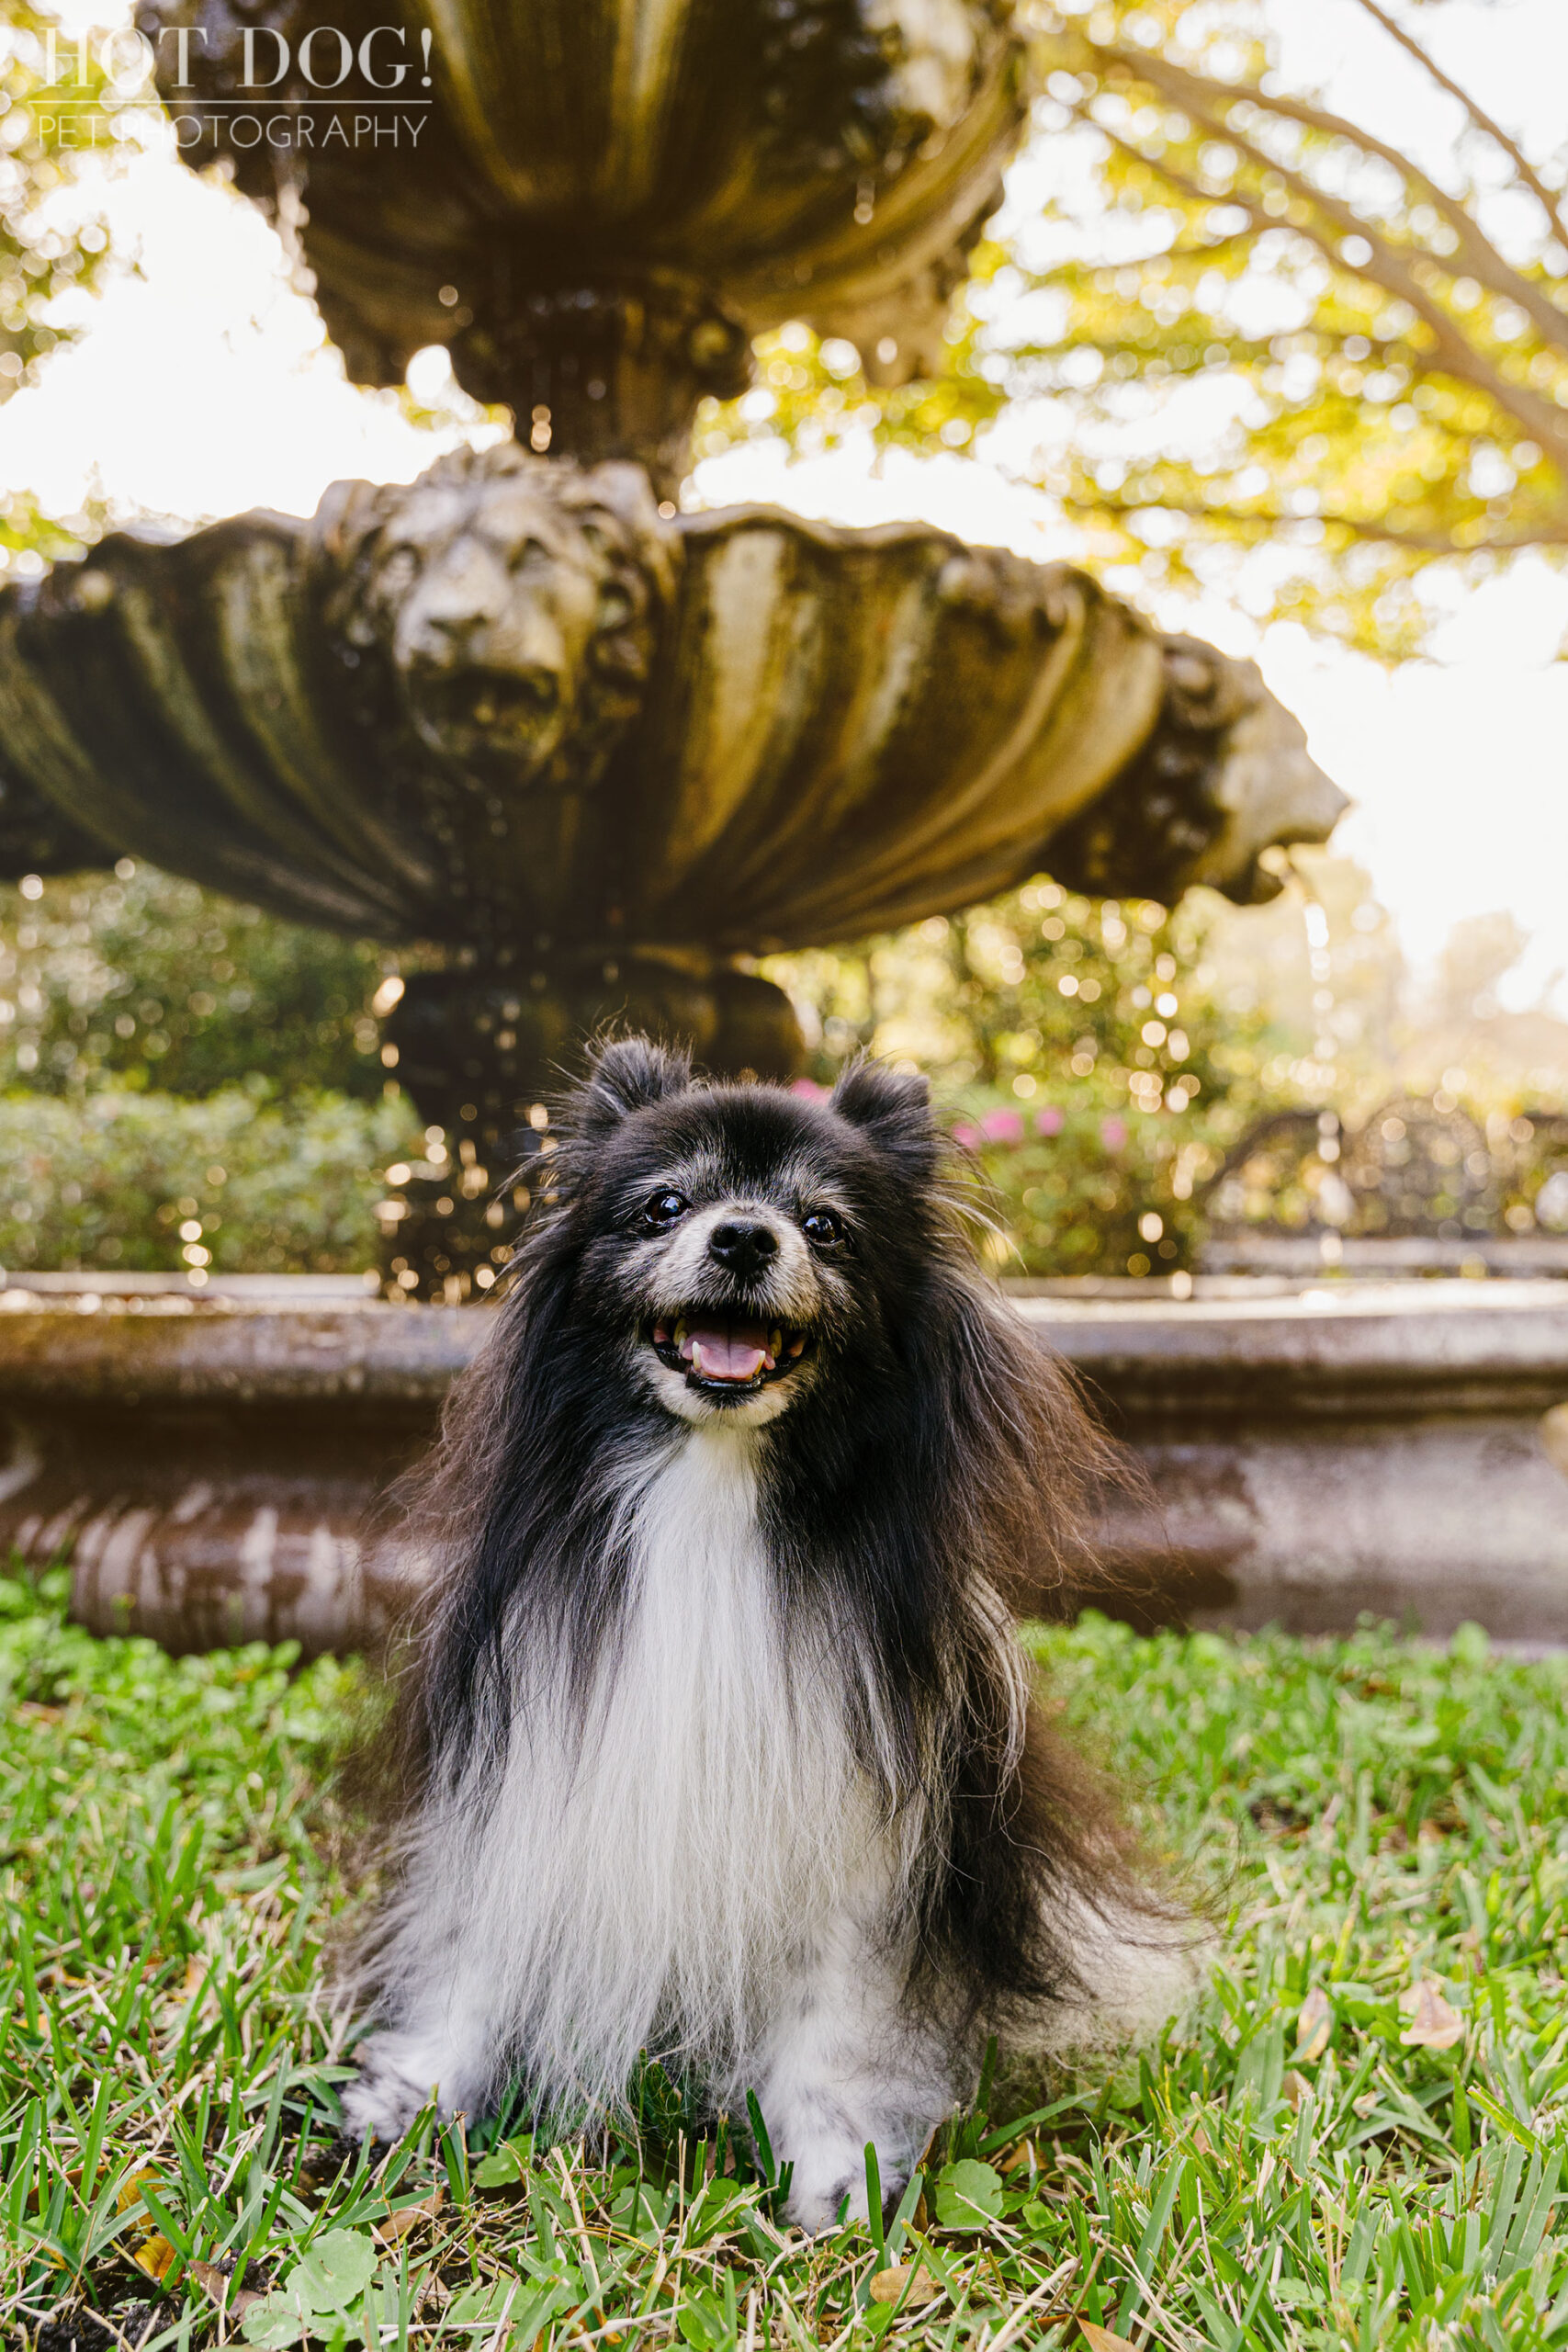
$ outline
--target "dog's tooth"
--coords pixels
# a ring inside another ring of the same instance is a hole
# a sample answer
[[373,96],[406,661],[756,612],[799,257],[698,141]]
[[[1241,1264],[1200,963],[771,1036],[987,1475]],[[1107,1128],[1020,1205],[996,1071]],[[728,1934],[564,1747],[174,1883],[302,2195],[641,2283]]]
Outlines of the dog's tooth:
[[693,1370],[700,1374],[703,1369],[701,1340],[693,1340],[691,1348],[691,1362]]
[[678,1349],[683,1346],[687,1334],[687,1325],[685,1319],[682,1317],[677,1320],[673,1328],[672,1342]]

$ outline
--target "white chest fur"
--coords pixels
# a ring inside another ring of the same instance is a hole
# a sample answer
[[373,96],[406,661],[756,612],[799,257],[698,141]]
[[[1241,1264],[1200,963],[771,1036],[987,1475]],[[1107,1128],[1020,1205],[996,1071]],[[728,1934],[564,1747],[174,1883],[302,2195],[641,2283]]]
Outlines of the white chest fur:
[[844,1734],[841,1687],[821,1630],[791,1638],[782,1624],[758,1514],[755,1432],[720,1423],[692,1430],[626,1483],[632,1569],[625,1610],[582,1718],[565,1700],[560,1660],[537,1655],[521,1661],[519,1713],[501,1790],[471,1826],[468,1805],[427,1829],[423,1900],[446,1915],[460,2010],[504,2019],[536,2072],[562,2100],[614,2098],[643,2047],[694,2061],[721,2077],[740,2067],[824,1925],[886,1878],[875,1818]]

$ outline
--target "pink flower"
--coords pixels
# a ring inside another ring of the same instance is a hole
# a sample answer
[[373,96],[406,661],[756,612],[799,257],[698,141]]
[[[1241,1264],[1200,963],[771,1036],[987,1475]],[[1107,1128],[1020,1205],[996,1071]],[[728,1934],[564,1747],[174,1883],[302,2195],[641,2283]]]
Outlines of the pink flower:
[[981,1122],[981,1132],[987,1140],[998,1142],[1015,1142],[1022,1140],[1023,1125],[1021,1114],[1011,1110],[998,1108],[987,1113]]
[[977,1147],[981,1139],[980,1130],[970,1123],[961,1122],[954,1125],[952,1132],[954,1142],[964,1148],[971,1149]]
[[796,1095],[813,1101],[826,1100],[830,1090],[816,1081],[803,1076],[791,1083],[790,1091]]
[[1129,1141],[1129,1129],[1123,1121],[1114,1115],[1103,1119],[1100,1127],[1100,1141],[1107,1151],[1120,1151]]
[[1048,1106],[1035,1114],[1034,1127],[1037,1136],[1051,1136],[1060,1133],[1064,1124],[1064,1114],[1058,1106]]

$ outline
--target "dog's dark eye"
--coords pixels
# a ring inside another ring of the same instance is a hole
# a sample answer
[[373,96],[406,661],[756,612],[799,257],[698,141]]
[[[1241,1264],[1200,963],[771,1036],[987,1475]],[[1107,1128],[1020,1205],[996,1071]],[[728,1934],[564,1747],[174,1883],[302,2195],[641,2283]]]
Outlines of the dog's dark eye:
[[807,1216],[803,1222],[802,1229],[808,1241],[818,1250],[831,1249],[842,1241],[844,1235],[841,1221],[833,1212],[819,1209]]
[[690,1204],[684,1196],[671,1189],[661,1189],[649,1197],[643,1210],[644,1226],[652,1230],[663,1230],[677,1222],[687,1211]]

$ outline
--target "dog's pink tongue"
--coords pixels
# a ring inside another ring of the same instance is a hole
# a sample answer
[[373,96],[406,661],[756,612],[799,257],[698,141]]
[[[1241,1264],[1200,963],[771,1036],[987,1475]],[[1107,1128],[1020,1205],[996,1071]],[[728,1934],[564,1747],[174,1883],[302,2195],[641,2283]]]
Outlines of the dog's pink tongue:
[[760,1325],[742,1323],[689,1326],[680,1351],[704,1378],[745,1383],[754,1378],[766,1359],[768,1335]]

